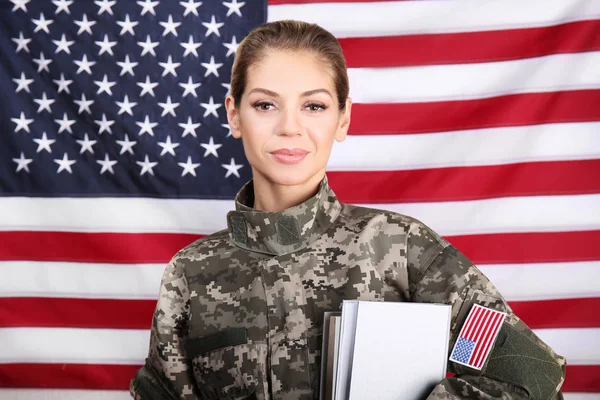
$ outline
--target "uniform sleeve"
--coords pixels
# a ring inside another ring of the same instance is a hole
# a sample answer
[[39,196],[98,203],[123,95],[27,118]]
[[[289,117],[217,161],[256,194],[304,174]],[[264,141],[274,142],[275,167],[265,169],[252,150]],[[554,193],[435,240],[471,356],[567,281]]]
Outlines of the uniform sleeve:
[[189,292],[182,265],[174,259],[167,266],[162,277],[159,296],[153,317],[150,338],[149,351],[144,365],[136,374],[130,383],[130,394],[135,400],[174,399],[195,399],[193,376],[185,357],[183,347],[187,334],[187,322],[189,315]]
[[487,400],[498,399],[535,399],[546,400],[563,398],[560,389],[564,380],[566,361],[542,341],[513,312],[499,292],[483,273],[458,250],[422,223],[414,223],[409,232],[407,254],[408,261],[409,289],[412,301],[419,302],[444,303],[452,306],[451,334],[449,352],[453,348],[463,323],[471,307],[476,304],[506,312],[507,316],[482,369],[478,370],[448,361],[448,370],[455,375],[445,379],[437,385],[426,400],[475,399]]

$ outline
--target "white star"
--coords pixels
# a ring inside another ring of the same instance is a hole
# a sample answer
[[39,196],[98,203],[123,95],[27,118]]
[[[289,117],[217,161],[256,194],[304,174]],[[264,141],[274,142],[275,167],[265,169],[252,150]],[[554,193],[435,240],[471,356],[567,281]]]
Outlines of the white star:
[[179,44],[186,49],[183,55],[184,57],[191,53],[193,53],[197,58],[198,56],[197,48],[198,48],[203,44],[199,42],[197,43],[193,42],[193,38],[191,34],[187,43],[183,42]]
[[95,84],[99,87],[97,93],[98,94],[105,92],[111,96],[112,96],[112,92],[111,87],[117,84],[114,81],[110,82],[107,79],[107,75],[105,74],[102,81],[94,81]]
[[97,63],[94,61],[88,61],[87,56],[85,53],[80,61],[74,59],[74,63],[79,67],[77,71],[76,72],[77,75],[84,71],[91,75],[92,74],[91,67],[95,65]]
[[150,53],[154,56],[156,56],[156,54],[154,50],[155,47],[159,45],[159,42],[152,42],[149,35],[148,34],[145,42],[136,42],[139,46],[143,47],[143,52],[142,50],[141,56],[143,56],[148,53]]
[[233,36],[231,43],[223,43],[223,44],[228,50],[226,57],[228,57],[233,54],[235,54],[236,51],[239,46],[239,43],[237,43],[236,38],[237,37]]
[[133,68],[137,66],[139,64],[136,62],[130,62],[129,58],[129,54],[127,54],[124,62],[117,62],[117,63],[122,69],[120,75],[122,77],[125,73],[129,73],[133,76],[135,76],[134,71],[133,73]]
[[230,164],[221,164],[223,168],[225,168],[227,171],[225,178],[227,178],[232,174],[239,178],[240,178],[238,171],[240,169],[244,166],[235,164],[235,162],[233,158],[231,158]]
[[182,175],[181,174],[182,177],[188,174],[189,173],[195,177],[196,177],[196,174],[195,169],[199,167],[201,163],[192,163],[191,156],[188,156],[187,161],[186,163],[179,162],[178,165],[183,168]]
[[157,162],[150,162],[148,156],[149,155],[145,155],[144,161],[139,161],[135,162],[140,166],[143,168],[142,169],[140,173],[141,176],[148,172],[152,175],[154,176],[153,168],[159,163]]
[[77,121],[73,120],[69,120],[66,113],[63,113],[63,118],[61,119],[55,119],[54,121],[60,125],[58,134],[59,133],[60,134],[65,130],[70,134],[72,134],[71,124],[72,125]]
[[47,134],[44,131],[41,139],[34,139],[32,140],[38,144],[38,147],[36,153],[42,152],[40,151],[45,150],[49,153],[52,153],[50,146],[54,143],[56,142],[56,140],[52,140],[47,138]]
[[187,134],[191,134],[192,136],[196,137],[196,134],[195,129],[202,125],[200,124],[202,123],[192,123],[192,119],[188,115],[187,123],[179,123],[178,125],[182,128],[184,128],[184,131],[182,135],[183,138],[187,136]]
[[136,141],[130,141],[128,135],[126,133],[125,137],[125,140],[121,141],[122,140],[116,140],[116,144],[117,143],[121,146],[120,155],[125,154],[123,153],[128,152],[133,155],[134,154],[133,150],[133,146],[138,142]]
[[233,0],[230,2],[223,2],[223,5],[227,7],[228,8],[227,17],[234,13],[238,14],[241,18],[242,15],[240,9],[242,7],[245,5],[245,2],[239,3],[237,3],[237,0]]
[[26,4],[30,2],[30,0],[11,0],[11,1],[14,5],[13,9],[12,7],[12,12],[14,12],[19,9],[24,10],[22,11],[27,12],[27,9]]
[[95,140],[89,140],[88,134],[86,132],[83,140],[77,140],[75,141],[81,145],[80,155],[81,154],[82,154],[87,151],[88,151],[92,154],[94,154],[94,150],[93,150],[92,146],[98,142]]
[[197,97],[196,89],[200,86],[201,86],[201,83],[194,83],[191,76],[189,76],[188,81],[187,83],[180,83],[179,85],[186,90],[183,92],[182,98],[188,96],[186,95],[191,94],[195,97]]
[[216,117],[218,118],[218,116],[217,109],[221,107],[223,105],[219,103],[214,103],[212,95],[209,100],[209,103],[201,103],[201,106],[206,109],[205,114],[204,112],[203,118],[204,118],[210,114],[212,114]]
[[155,122],[150,122],[149,118],[146,114],[144,122],[136,122],[136,126],[137,125],[141,128],[139,132],[138,133],[139,136],[144,135],[142,134],[147,133],[151,136],[154,136],[153,128],[157,126],[159,124]]
[[98,134],[102,134],[105,130],[106,131],[110,134],[112,134],[111,126],[116,122],[113,120],[107,120],[105,113],[102,114],[102,118],[101,120],[97,120],[93,121],[98,125],[99,125],[99,130]]
[[222,124],[220,125],[228,130],[228,134],[225,136],[228,137],[232,136],[232,134],[231,129],[229,125],[230,124]]
[[169,55],[167,62],[161,62],[157,63],[164,69],[162,76],[163,77],[170,73],[176,77],[177,77],[177,74],[175,70],[177,68],[182,64],[180,63],[175,63],[172,61],[172,57]]
[[17,167],[16,172],[18,172],[22,170],[24,170],[28,173],[30,172],[28,166],[28,164],[32,163],[34,159],[29,159],[25,158],[23,151],[22,153],[21,151],[20,158],[13,158],[12,161],[16,163],[17,163]]
[[159,22],[159,23],[164,29],[163,33],[163,37],[170,33],[177,37],[178,35],[176,30],[181,24],[181,22],[174,22],[171,14],[170,16],[169,14],[168,21],[164,22]]
[[154,9],[159,3],[159,1],[143,0],[145,1],[137,1],[137,4],[143,7],[141,14],[142,16],[146,14],[146,12],[150,12],[152,15],[156,15]]
[[116,41],[112,42],[108,40],[108,35],[106,34],[105,33],[103,41],[96,41],[95,44],[99,46],[100,50],[98,54],[101,55],[106,52],[108,52],[112,57],[114,54],[112,50],[112,49],[117,43]]
[[111,15],[113,15],[112,7],[116,4],[116,0],[111,1],[109,0],[100,0],[98,1],[94,1],[94,2],[99,8],[98,15],[102,15],[105,11],[107,12]]
[[17,124],[16,128],[15,129],[15,133],[19,132],[22,129],[29,133],[30,131],[29,126],[33,121],[33,119],[27,119],[25,116],[24,112],[22,111],[19,118],[11,118],[11,121]]
[[181,5],[186,8],[185,9],[183,16],[187,16],[189,13],[193,13],[194,15],[199,16],[197,9],[199,7],[202,5],[202,2],[198,2],[191,0],[186,1],[188,2],[180,2],[180,6]]
[[162,150],[160,156],[162,156],[167,153],[168,153],[174,156],[176,155],[174,149],[180,145],[179,143],[175,143],[171,142],[170,136],[167,136],[167,138],[165,142],[158,142],[158,145],[162,147]]
[[16,53],[19,53],[23,48],[28,54],[30,51],[28,45],[32,40],[33,39],[25,38],[24,37],[22,32],[19,33],[19,38],[12,38],[12,41],[16,43],[17,45]]
[[204,158],[205,156],[206,158],[209,154],[213,154],[216,157],[218,158],[218,154],[217,151],[221,146],[222,148],[222,144],[215,144],[212,135],[209,140],[209,143],[201,143],[201,147],[205,148]]
[[128,98],[128,95],[125,95],[124,98],[123,102],[119,102],[117,101],[116,103],[120,108],[118,112],[118,116],[125,112],[132,116],[133,116],[132,108],[136,106],[138,102],[130,102]]
[[64,90],[67,94],[70,94],[69,86],[74,81],[70,80],[66,80],[63,73],[62,72],[59,80],[53,80],[53,81],[57,86],[58,84],[58,93],[60,93]]
[[33,59],[33,60],[37,65],[38,63],[38,68],[37,72],[40,73],[43,69],[43,71],[50,72],[48,66],[54,61],[50,59],[46,59],[43,53],[40,53],[40,58],[38,59]]
[[48,99],[45,92],[44,91],[41,99],[34,99],[33,101],[39,105],[37,112],[38,113],[39,113],[45,110],[49,112],[49,113],[53,113],[50,106],[56,101],[53,99]]
[[34,82],[34,79],[27,79],[24,73],[25,72],[21,72],[21,76],[20,79],[16,78],[13,78],[13,81],[18,85],[16,90],[16,94],[17,93],[24,89],[26,92],[30,93],[29,85]]
[[171,97],[169,96],[168,95],[166,103],[163,103],[159,102],[158,104],[163,110],[161,117],[164,117],[166,114],[170,114],[176,117],[175,109],[181,104],[179,103],[172,103],[171,101]]
[[76,35],[80,35],[84,32],[88,32],[91,36],[92,32],[91,27],[97,23],[96,21],[88,21],[86,13],[85,15],[84,13],[81,21],[79,21],[75,20],[74,23],[78,25],[80,27]]
[[63,11],[70,15],[70,12],[69,7],[73,4],[73,0],[53,0],[52,3],[57,7],[55,13],[56,14],[58,14]]
[[32,19],[32,21],[36,26],[35,30],[34,28],[34,33],[36,33],[41,30],[43,30],[47,33],[49,34],[49,25],[53,23],[53,20],[46,20],[44,14],[40,12],[40,18],[36,20],[37,19]]
[[205,36],[208,36],[213,33],[220,37],[219,27],[220,28],[225,24],[223,23],[216,23],[215,16],[213,15],[211,19],[211,22],[209,23],[202,22],[202,25],[206,27],[207,29]]
[[54,162],[58,164],[59,166],[57,170],[57,174],[64,170],[72,174],[72,171],[71,166],[75,164],[77,162],[74,160],[69,160],[66,152],[65,152],[62,159],[54,159]]
[[88,113],[89,114],[91,114],[91,111],[89,107],[94,103],[94,100],[87,100],[84,92],[82,95],[81,100],[74,100],[74,103],[78,105],[79,107],[78,114],[80,114],[84,112],[84,111]]
[[108,171],[112,174],[114,175],[114,171],[112,167],[117,164],[117,160],[110,160],[108,155],[106,152],[104,160],[96,160],[96,162],[102,166],[100,173],[101,175],[105,173],[104,172]]
[[135,21],[131,21],[128,14],[126,14],[126,17],[124,21],[117,21],[117,24],[121,26],[122,28],[120,32],[121,36],[125,34],[125,33],[129,33],[135,37],[135,33],[133,28],[139,24],[139,22]]
[[207,69],[204,75],[204,78],[212,73],[214,73],[215,76],[219,77],[218,71],[219,70],[217,69],[224,65],[221,63],[215,63],[214,56],[211,56],[210,63],[201,63],[201,65]]
[[147,93],[151,94],[154,98],[155,94],[153,89],[157,86],[158,86],[158,83],[150,81],[150,78],[147,74],[146,81],[144,82],[139,82],[136,84],[142,88],[142,92],[140,93],[140,97]]
[[66,38],[65,34],[62,34],[60,42],[59,40],[52,40],[53,42],[57,47],[55,51],[56,55],[57,54],[62,51],[66,52],[67,54],[71,54],[70,50],[70,46],[74,45],[74,41],[67,41]]
[[228,83],[222,83],[221,85],[227,89],[227,92],[230,92],[231,88],[231,85]]

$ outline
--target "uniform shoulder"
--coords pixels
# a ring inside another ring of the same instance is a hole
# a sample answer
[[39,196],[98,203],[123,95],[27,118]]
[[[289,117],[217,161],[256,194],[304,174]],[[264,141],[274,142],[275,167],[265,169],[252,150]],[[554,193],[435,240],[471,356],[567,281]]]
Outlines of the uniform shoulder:
[[184,247],[175,254],[173,258],[175,260],[190,259],[201,259],[210,255],[215,255],[215,253],[230,251],[234,246],[229,239],[229,233],[227,229],[223,229],[198,239]]
[[445,247],[450,244],[430,227],[420,220],[414,217],[397,212],[383,209],[373,208],[349,204],[343,204],[341,215],[343,224],[362,224],[375,223],[379,224],[379,228],[386,231],[395,231],[402,232],[409,235],[409,240],[413,239],[420,242],[429,242]]

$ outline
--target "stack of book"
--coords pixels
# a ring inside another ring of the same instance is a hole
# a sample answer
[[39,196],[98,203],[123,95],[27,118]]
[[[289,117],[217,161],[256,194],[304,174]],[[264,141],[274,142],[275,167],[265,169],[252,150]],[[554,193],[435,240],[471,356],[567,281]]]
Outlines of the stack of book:
[[326,312],[324,317],[320,400],[362,400],[367,399],[390,400],[402,399],[411,400],[425,399],[431,391],[446,375],[451,315],[450,305],[436,304],[364,301],[351,300],[343,302],[341,312]]

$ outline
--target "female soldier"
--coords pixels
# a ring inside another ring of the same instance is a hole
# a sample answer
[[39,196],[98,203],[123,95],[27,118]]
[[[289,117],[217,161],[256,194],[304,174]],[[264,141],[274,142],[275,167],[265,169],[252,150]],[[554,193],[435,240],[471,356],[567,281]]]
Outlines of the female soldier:
[[473,303],[508,313],[492,352],[481,371],[450,362],[448,366],[455,376],[439,382],[428,399],[559,399],[566,361],[546,346],[512,311],[493,285],[463,254],[421,222],[405,215],[339,203],[324,174],[333,142],[344,140],[350,123],[351,103],[346,66],[342,50],[333,35],[319,26],[297,21],[282,21],[263,24],[248,34],[237,50],[231,78],[231,92],[226,99],[227,116],[234,138],[241,138],[254,176],[236,195],[235,209],[227,214],[227,229],[199,240],[178,252],[165,269],[152,326],[150,348],[146,362],[131,382],[130,391],[137,399],[318,399],[323,312],[340,309],[343,299],[444,303],[452,306],[451,348]]

